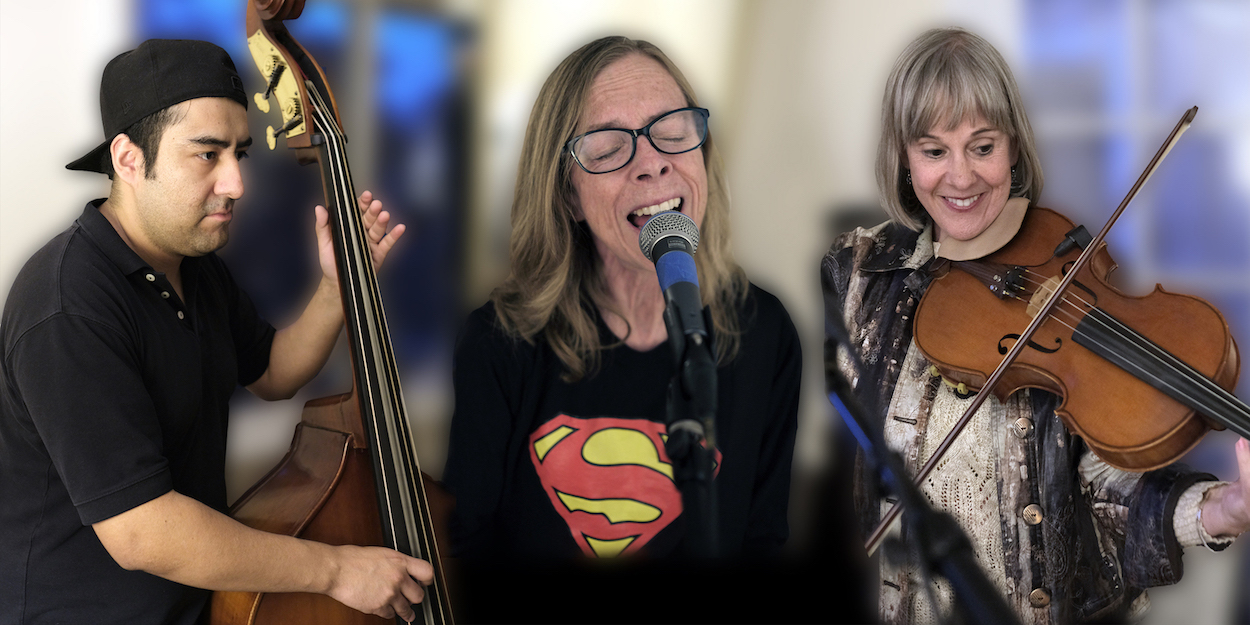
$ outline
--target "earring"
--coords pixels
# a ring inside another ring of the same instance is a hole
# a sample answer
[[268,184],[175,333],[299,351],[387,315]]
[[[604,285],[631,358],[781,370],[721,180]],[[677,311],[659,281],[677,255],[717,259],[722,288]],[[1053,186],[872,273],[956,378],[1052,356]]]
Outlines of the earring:
[[910,212],[913,211],[922,211],[922,206],[915,192],[911,176],[910,170],[906,171],[906,184],[901,186],[899,190],[900,196],[899,200],[901,205]]
[[1023,195],[1024,190],[1023,184],[1020,178],[1019,173],[1016,166],[1011,166],[1011,178],[1010,195],[1014,197]]

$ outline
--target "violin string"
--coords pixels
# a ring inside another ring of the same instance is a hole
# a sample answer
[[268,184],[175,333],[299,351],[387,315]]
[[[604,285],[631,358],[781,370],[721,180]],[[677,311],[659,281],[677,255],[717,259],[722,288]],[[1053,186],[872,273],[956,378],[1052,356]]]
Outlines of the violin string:
[[[1192,397],[1191,395],[1160,378],[1152,374],[1139,366],[1132,367],[1140,373],[1139,379],[1143,379],[1146,383],[1161,390],[1165,387],[1172,389],[1176,392],[1183,395],[1192,402],[1198,402],[1197,398]],[[1114,332],[1116,331],[1103,321],[1096,315],[1090,314],[1086,314],[1083,318],[1087,320],[1093,318],[1093,323]],[[1064,320],[1054,315],[1053,309],[1051,318],[1071,331],[1075,334],[1077,331],[1075,327]],[[1096,338],[1090,337],[1090,342],[1110,351],[1111,347]],[[1012,295],[1011,297],[1016,300],[1026,304],[1031,302],[1018,295]],[[1068,302],[1066,296],[1055,309],[1059,311],[1061,305]],[[1133,372],[1122,366],[1121,367],[1133,375]],[[1065,310],[1061,312],[1069,314],[1073,314]],[[1144,376],[1150,380],[1144,380],[1141,376]]]
[[[1076,308],[1078,313],[1063,309],[1064,313],[1081,319],[1118,337],[1123,341],[1134,345],[1145,355],[1182,376],[1195,386],[1208,392],[1229,412],[1240,413],[1250,422],[1250,409],[1208,377],[1166,350],[1156,345],[1137,332],[1082,297],[1065,292],[1056,310],[1061,310],[1062,305],[1067,304]],[[1185,390],[1150,372],[1140,365],[1132,364],[1140,379],[1148,379],[1148,383],[1161,390],[1165,387],[1189,400],[1188,406],[1193,408],[1195,404],[1204,405],[1202,401]],[[1029,270],[1024,274],[1028,283],[1038,288],[1046,282],[1040,274]],[[1114,348],[1085,332],[1087,340],[1109,351]],[[1058,317],[1052,317],[1059,323],[1076,333],[1076,328]],[[1074,304],[1069,300],[1074,300],[1089,308],[1089,312],[1081,311],[1079,304]],[[1014,299],[1028,303],[1020,295],[1012,295]]]
[[[1250,408],[1206,376],[1158,345],[1154,343],[1119,320],[1104,311],[1099,310],[1096,316],[1107,318],[1103,325],[1123,339],[1132,342],[1149,355],[1178,373],[1189,381],[1191,385],[1201,391],[1206,391],[1220,406],[1224,411],[1240,414],[1241,418],[1248,420],[1240,427],[1244,430],[1250,423]],[[1170,388],[1176,388],[1170,384],[1162,382]],[[1226,412],[1218,412],[1217,414],[1227,416]],[[1190,399],[1199,404],[1199,399]],[[1183,393],[1181,389],[1176,390]]]
[[[1073,296],[1065,291],[1061,300],[1052,311],[1052,318],[1074,332],[1075,326],[1085,313],[1080,309],[1080,304],[1093,308],[1089,303],[1078,296]],[[1032,296],[1046,281],[1044,280],[1030,278],[1037,273],[1030,271],[1025,271],[1026,281],[1035,287],[1033,291],[1025,291]],[[1055,316],[1055,312],[1062,312],[1069,316],[1071,324]],[[1016,293],[1012,297],[1026,304],[1031,303],[1031,297],[1028,301]],[[1064,304],[1072,307],[1075,311],[1064,308]],[[1079,304],[1071,302],[1076,299]]]

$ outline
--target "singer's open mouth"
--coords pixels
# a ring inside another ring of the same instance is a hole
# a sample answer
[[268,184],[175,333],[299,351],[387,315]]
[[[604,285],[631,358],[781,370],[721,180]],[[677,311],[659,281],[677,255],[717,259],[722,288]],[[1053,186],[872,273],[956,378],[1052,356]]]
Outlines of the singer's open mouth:
[[652,216],[661,212],[673,210],[681,211],[683,203],[682,198],[678,197],[662,202],[658,204],[642,208],[635,211],[628,216],[631,225],[641,229]]

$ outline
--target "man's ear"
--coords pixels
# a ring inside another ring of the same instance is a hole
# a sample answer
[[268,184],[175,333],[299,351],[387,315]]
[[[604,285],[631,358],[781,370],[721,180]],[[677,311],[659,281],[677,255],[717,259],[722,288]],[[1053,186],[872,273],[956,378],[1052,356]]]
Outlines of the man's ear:
[[143,151],[124,133],[119,133],[112,141],[110,145],[110,153],[115,176],[133,186],[146,175],[146,166]]

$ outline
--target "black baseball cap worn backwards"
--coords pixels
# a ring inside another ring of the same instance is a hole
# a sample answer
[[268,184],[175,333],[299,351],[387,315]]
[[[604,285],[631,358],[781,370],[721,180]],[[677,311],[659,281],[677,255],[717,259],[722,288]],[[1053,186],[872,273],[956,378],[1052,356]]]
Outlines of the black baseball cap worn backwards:
[[100,92],[101,115],[105,141],[82,157],[66,165],[66,169],[106,173],[111,173],[110,145],[114,137],[142,119],[167,107],[189,100],[204,97],[223,97],[235,100],[247,108],[247,100],[242,81],[228,53],[217,45],[205,41],[154,39],[144,42],[134,49],[114,57],[104,69]]

